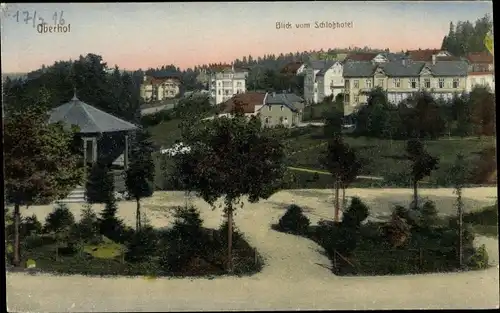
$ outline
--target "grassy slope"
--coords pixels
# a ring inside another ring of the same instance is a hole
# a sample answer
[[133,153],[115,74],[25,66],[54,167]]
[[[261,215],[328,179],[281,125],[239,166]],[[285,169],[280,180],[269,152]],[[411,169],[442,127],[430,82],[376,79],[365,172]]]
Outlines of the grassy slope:
[[[361,175],[386,177],[407,171],[409,162],[401,158],[404,153],[406,141],[373,139],[361,137],[362,138],[345,137],[346,142],[358,151],[359,157],[365,161]],[[431,174],[431,178],[427,178],[421,183],[437,186],[448,185],[446,172],[452,165],[458,152],[462,153],[471,161],[467,163],[472,167],[479,156],[478,152],[486,148],[495,146],[495,141],[493,137],[479,139],[474,137],[465,139],[457,138],[443,139],[426,142],[427,150],[433,155],[439,157],[440,161],[439,169]],[[287,141],[292,166],[311,169],[321,169],[318,158],[325,148],[326,140],[322,135],[323,127],[309,127],[307,128],[293,130]],[[176,119],[164,122],[151,128],[152,135],[156,144],[165,147],[171,146],[175,141],[180,139],[180,132],[179,128],[180,120]],[[300,181],[310,180],[312,184],[306,183],[310,187],[296,185],[295,188],[325,188],[330,182],[328,175],[320,175],[319,181],[313,177],[313,173],[301,173],[294,171],[294,176],[301,176]],[[380,182],[359,181],[360,186],[379,186]]]
[[[366,161],[362,171],[362,175],[385,176],[389,173],[394,173],[403,172],[409,165],[408,161],[401,159],[405,149],[406,141],[387,140],[368,138],[360,137],[362,138],[345,137],[346,142],[358,151],[360,157]],[[470,166],[479,157],[478,153],[486,148],[495,146],[495,139],[491,137],[479,139],[475,138],[463,139],[459,138],[443,139],[430,141],[426,141],[426,145],[427,149],[431,155],[438,156],[440,160],[440,168],[432,175],[431,180],[443,180],[446,175],[446,170],[450,168],[454,161],[458,152],[463,153],[470,161]],[[325,148],[326,141],[321,135],[322,129],[319,127],[312,127],[309,132],[295,137],[288,142],[291,151],[293,151],[291,157],[293,166],[314,169],[322,169],[318,161],[318,157]]]

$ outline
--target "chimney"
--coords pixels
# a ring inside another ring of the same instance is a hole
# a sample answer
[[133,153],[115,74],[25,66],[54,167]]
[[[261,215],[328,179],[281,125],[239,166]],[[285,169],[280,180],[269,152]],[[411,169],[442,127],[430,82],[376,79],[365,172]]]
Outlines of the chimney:
[[432,64],[435,65],[436,63],[436,55],[433,54],[432,57]]

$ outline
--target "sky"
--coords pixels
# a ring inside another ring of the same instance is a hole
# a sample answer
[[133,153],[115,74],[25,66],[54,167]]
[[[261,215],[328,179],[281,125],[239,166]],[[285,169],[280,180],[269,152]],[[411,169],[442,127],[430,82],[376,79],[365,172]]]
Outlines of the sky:
[[[250,55],[254,57],[263,55],[334,48],[361,47],[388,48],[392,51],[423,48],[440,48],[443,37],[447,34],[450,21],[469,20],[473,22],[487,13],[492,16],[492,1],[432,2],[361,2],[252,2],[230,3],[217,2],[197,3],[95,3],[9,4],[1,19],[1,61],[3,73],[25,72],[51,65],[56,61],[74,59],[89,53],[100,54],[110,67],[117,65],[123,69],[132,70],[174,64],[182,69],[208,63],[227,62]],[[54,22],[54,14],[58,21],[61,13],[65,24],[70,30],[66,33],[38,33],[36,24],[41,23],[40,17],[51,26]],[[352,27],[315,29],[316,22],[339,22]],[[291,23],[292,29],[276,29],[276,22]],[[310,29],[298,29],[295,24],[310,23]],[[28,22],[24,20],[28,11]],[[15,13],[19,11],[19,21]],[[35,14],[37,23],[33,24]]]

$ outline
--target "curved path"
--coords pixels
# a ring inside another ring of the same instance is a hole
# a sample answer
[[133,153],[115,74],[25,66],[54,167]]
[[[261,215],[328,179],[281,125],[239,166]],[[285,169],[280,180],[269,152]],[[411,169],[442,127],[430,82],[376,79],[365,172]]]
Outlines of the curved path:
[[[449,274],[440,274],[382,277],[337,277],[328,270],[329,260],[318,251],[319,247],[310,240],[269,230],[270,224],[275,223],[284,212],[285,204],[295,203],[316,209],[308,213],[313,224],[319,219],[316,214],[329,215],[329,191],[306,190],[281,192],[258,204],[247,204],[235,217],[236,225],[265,258],[266,264],[262,272],[249,277],[222,277],[214,279],[157,279],[152,281],[141,278],[96,278],[80,276],[63,277],[7,273],[7,302],[10,310],[27,312],[124,311],[244,310],[278,309],[282,310],[311,309],[384,309],[411,308],[498,308],[499,299],[498,250],[497,239],[478,238],[478,244],[486,243],[494,268],[483,271]],[[163,204],[180,205],[186,203],[183,194],[171,192],[161,194],[147,201],[144,205],[154,226],[161,227],[168,226],[171,216]],[[495,202],[496,190],[483,190],[464,191],[464,198],[486,199],[479,203],[484,206]],[[221,211],[201,210],[206,227],[215,227],[221,223]],[[133,223],[134,203],[122,203],[119,210],[126,221]],[[454,200],[451,192],[429,190],[428,195],[437,194],[438,199],[447,194],[446,201]],[[351,190],[349,195],[364,195],[366,201],[370,202],[369,194],[374,190]],[[45,215],[51,208],[38,207],[35,214]],[[372,200],[378,202],[386,191],[378,190]],[[194,199],[190,201],[201,208],[207,207],[200,199]],[[399,193],[406,195],[400,192],[390,192],[390,199],[394,200]]]

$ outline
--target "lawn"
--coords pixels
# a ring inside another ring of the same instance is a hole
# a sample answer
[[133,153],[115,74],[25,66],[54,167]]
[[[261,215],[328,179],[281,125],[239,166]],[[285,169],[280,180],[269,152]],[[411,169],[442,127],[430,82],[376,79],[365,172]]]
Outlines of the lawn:
[[[392,185],[404,185],[409,183],[407,176],[400,174],[407,172],[410,164],[404,157],[406,141],[388,140],[361,137],[357,138],[346,136],[345,141],[358,152],[358,156],[363,160],[364,164],[361,175],[384,177]],[[439,169],[431,174],[431,178],[425,179],[428,184],[436,186],[449,186],[448,171],[455,161],[456,155],[460,152],[465,155],[472,170],[479,157],[479,153],[484,150],[495,146],[495,138],[490,137],[470,138],[465,139],[457,138],[445,138],[437,140],[425,141],[426,147],[430,154],[439,157],[440,161]],[[295,132],[287,142],[289,148],[291,165],[295,167],[322,170],[318,158],[325,149],[326,140],[322,134],[322,127],[309,127],[299,132]]]
[[[408,173],[410,164],[408,160],[404,159],[406,140],[389,140],[361,137],[357,138],[345,135],[345,141],[358,152],[358,156],[362,159],[364,165],[360,175],[382,177],[385,181],[371,181],[355,182],[352,186],[395,187],[410,187],[410,182]],[[424,179],[421,183],[427,187],[451,187],[448,171],[455,161],[457,153],[461,152],[468,159],[469,171],[473,171],[482,151],[495,147],[495,137],[471,138],[452,138],[425,141],[426,148],[431,155],[439,157],[440,162],[438,170],[432,172],[431,176]],[[324,170],[320,164],[318,158],[325,149],[327,141],[323,135],[323,127],[309,127],[293,129],[285,141],[289,155],[290,166],[314,170]],[[181,121],[177,118],[169,121],[165,121],[151,128],[153,139],[157,145],[165,147],[171,146],[176,140],[180,140],[181,133],[179,127]],[[298,183],[289,183],[296,188],[331,188],[331,179],[325,175],[315,175],[311,173],[301,173],[293,170],[293,175],[297,177]],[[156,184],[159,189],[166,189],[160,186],[168,185],[164,180],[161,170],[157,170],[157,177]],[[157,165],[161,164],[161,160],[157,160]]]
[[476,212],[472,212],[465,214],[463,219],[465,223],[470,225],[473,231],[477,234],[492,237],[498,237],[498,208],[497,204],[492,206],[486,207],[481,210]]

